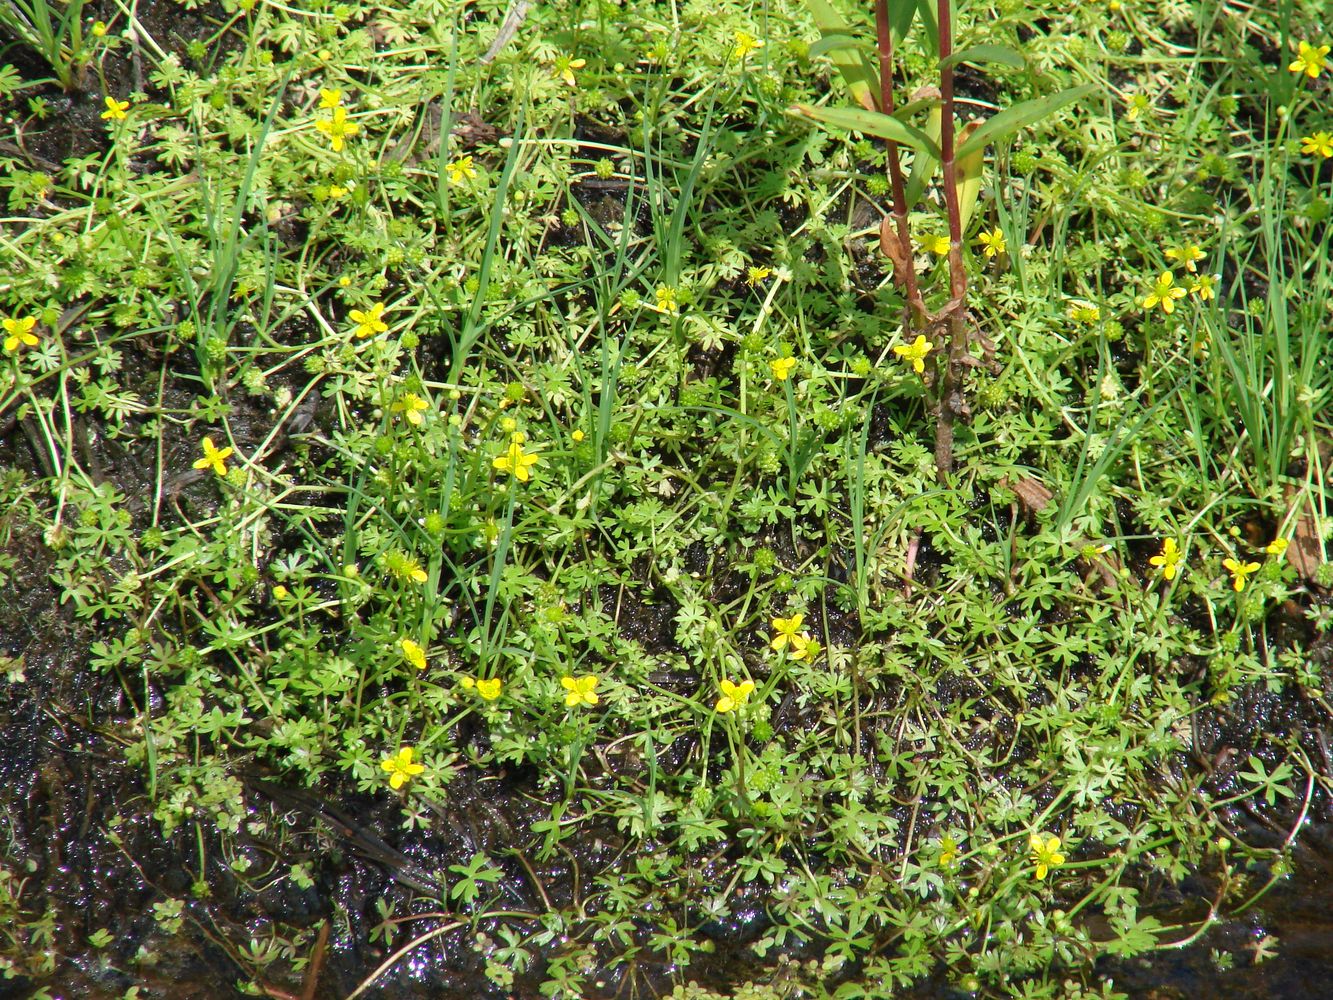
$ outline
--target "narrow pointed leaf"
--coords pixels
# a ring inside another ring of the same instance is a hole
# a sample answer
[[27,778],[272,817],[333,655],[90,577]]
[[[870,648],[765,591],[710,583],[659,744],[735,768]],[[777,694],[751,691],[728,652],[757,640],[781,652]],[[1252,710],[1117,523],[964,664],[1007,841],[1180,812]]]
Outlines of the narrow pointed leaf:
[[927,108],[938,109],[941,103],[939,96],[931,96],[917,99],[903,105],[896,107],[891,116],[902,120],[906,120],[919,111]]
[[875,110],[878,90],[878,75],[862,45],[855,43],[851,29],[827,0],[806,0],[806,4],[823,38],[833,36],[849,39],[848,43],[836,45],[825,49],[856,103],[868,110]]
[[819,108],[807,105],[794,105],[789,111],[834,127],[880,137],[930,154],[938,158],[940,154],[938,145],[924,131],[899,121],[893,117],[869,110],[849,108]]
[[1095,84],[1086,84],[1081,86],[1064,90],[1052,95],[1027,101],[998,113],[987,120],[963,143],[956,149],[956,157],[960,159],[985,148],[985,146],[1049,116],[1059,109],[1092,93],[1097,89]]
[[[905,188],[905,198],[909,212],[921,198],[925,185],[932,178],[939,166],[939,158],[927,152],[918,152],[913,162],[913,167]],[[938,104],[931,109],[926,131],[928,136],[938,145],[942,129],[942,112]]]
[[976,64],[999,63],[1015,68],[1023,68],[1026,64],[1023,55],[1008,46],[986,44],[974,46],[955,52],[947,59],[940,61],[940,68],[965,62]]
[[860,49],[864,55],[864,41],[852,35],[843,33],[825,33],[816,41],[809,46],[808,55],[811,58],[828,55],[836,49]]
[[887,0],[889,26],[891,33],[895,40],[900,41],[908,35],[917,10],[917,0]]
[[938,21],[936,5],[936,0],[917,0],[917,7],[920,12],[922,24],[925,31],[928,49],[932,54],[939,55],[939,40]]
[[[981,187],[984,168],[984,147],[963,157],[955,158],[955,173],[962,233],[966,233],[970,219],[975,207]],[[960,132],[961,145],[965,145],[969,137],[981,126],[977,123],[967,123]]]

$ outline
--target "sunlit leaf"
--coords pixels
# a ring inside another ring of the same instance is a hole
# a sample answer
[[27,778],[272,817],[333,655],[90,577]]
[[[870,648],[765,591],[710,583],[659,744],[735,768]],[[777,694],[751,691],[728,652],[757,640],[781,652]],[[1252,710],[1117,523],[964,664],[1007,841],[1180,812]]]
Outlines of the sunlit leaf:
[[[962,232],[966,232],[980,191],[984,166],[984,147],[955,160],[955,175]],[[960,132],[960,146],[966,146],[968,138],[981,126],[977,123],[968,123]]]
[[[906,185],[905,194],[907,209],[911,210],[921,198],[925,186],[931,179],[939,167],[939,157],[927,152],[918,152],[913,162],[912,170]],[[942,112],[937,103],[931,110],[926,130],[928,136],[937,146],[941,137],[942,123]]]
[[864,43],[858,42],[847,24],[827,0],[805,0],[823,39],[834,38],[847,40],[825,49],[855,102],[868,110],[875,110],[878,85],[878,75],[865,50]]
[[986,44],[974,46],[955,52],[948,58],[940,61],[940,68],[966,62],[975,64],[998,63],[1015,68],[1023,68],[1026,64],[1023,55],[1008,46]]
[[850,108],[819,108],[807,105],[794,105],[789,111],[834,127],[880,137],[939,157],[939,146],[922,130],[906,124],[893,117],[869,110]]
[[987,120],[963,143],[956,150],[956,158],[967,156],[1027,126],[1042,120],[1060,109],[1094,92],[1097,88],[1092,83],[1064,90],[1052,95],[1027,101],[998,113]]

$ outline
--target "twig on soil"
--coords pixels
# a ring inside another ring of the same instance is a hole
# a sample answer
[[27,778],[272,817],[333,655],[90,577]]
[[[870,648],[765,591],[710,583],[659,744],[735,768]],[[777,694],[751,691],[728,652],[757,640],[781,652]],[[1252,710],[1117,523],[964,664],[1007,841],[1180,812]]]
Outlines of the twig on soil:
[[466,926],[464,921],[452,921],[409,942],[392,954],[365,979],[357,987],[345,1000],[354,1000],[361,995],[377,980],[397,963],[400,959],[420,945],[430,940]]

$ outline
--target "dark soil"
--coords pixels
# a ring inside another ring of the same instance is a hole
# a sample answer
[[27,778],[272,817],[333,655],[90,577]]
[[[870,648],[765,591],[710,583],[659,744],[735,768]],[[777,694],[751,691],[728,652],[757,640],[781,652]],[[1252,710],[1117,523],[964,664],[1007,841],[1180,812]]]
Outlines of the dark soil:
[[[116,634],[75,616],[51,582],[48,549],[18,511],[0,512],[0,536],[15,564],[0,607],[0,656],[23,660],[23,679],[0,687],[0,833],[5,869],[23,879],[10,910],[0,898],[0,946],[9,940],[27,952],[13,979],[0,980],[0,997],[27,996],[42,986],[65,997],[118,998],[134,985],[144,999],[207,1000],[238,995],[236,983],[255,976],[249,943],[304,934],[297,958],[320,958],[317,979],[280,956],[258,975],[274,997],[348,997],[397,947],[445,926],[431,895],[431,872],[485,851],[505,872],[495,889],[507,911],[536,917],[550,908],[578,908],[593,876],[614,864],[624,840],[613,828],[584,829],[552,859],[539,862],[531,823],[551,813],[531,777],[519,771],[486,783],[458,778],[424,830],[402,831],[400,801],[386,792],[370,799],[337,787],[288,789],[277,775],[247,775],[244,795],[252,825],[244,822],[227,848],[261,860],[260,875],[242,879],[227,865],[217,833],[201,821],[163,837],[145,768],[127,762],[122,750],[142,711],[116,677],[95,673],[88,664],[91,644]],[[1103,968],[1134,997],[1327,997],[1333,978],[1333,822],[1328,797],[1317,782],[1292,853],[1295,870],[1247,914],[1220,924],[1191,947]],[[1200,717],[1192,767],[1207,772],[1211,791],[1225,791],[1249,752],[1271,760],[1275,746],[1294,739],[1327,778],[1333,772],[1325,712],[1293,691],[1278,695],[1254,690],[1225,710]],[[511,990],[490,983],[472,931],[454,930],[430,939],[378,981],[375,997],[538,998],[544,968],[565,946],[549,945]],[[22,124],[18,151],[33,170],[53,170],[65,159],[99,151],[104,144],[99,86],[79,92],[43,89],[47,113]],[[716,949],[688,968],[688,979],[723,990],[772,968],[772,955],[761,966],[748,947],[766,925],[765,900],[742,889],[731,918],[701,928]],[[647,585],[641,590],[605,588],[602,601],[624,635],[655,651],[674,646],[673,602]],[[136,16],[161,44],[183,55],[187,41],[213,32],[220,10],[184,11],[178,3],[140,0]],[[92,466],[133,498],[152,488],[151,463],[96,427],[88,437]],[[664,960],[647,959],[636,968],[601,968],[595,996],[655,995],[669,990],[676,970]],[[1282,845],[1298,818],[1290,807],[1262,812],[1235,810],[1235,836],[1262,847]],[[603,225],[624,220],[624,183],[586,181],[573,192],[589,215]],[[0,414],[0,464],[32,476],[45,474],[21,424]],[[1279,644],[1301,646],[1327,668],[1333,652],[1295,610],[1269,625]],[[1195,919],[1212,886],[1204,879],[1161,892],[1162,921]],[[143,67],[130,47],[104,65],[109,84],[119,92],[143,87]],[[127,350],[124,383],[153,385],[162,359]],[[391,947],[375,936],[383,900],[405,921]],[[158,918],[154,905],[185,899],[178,930]],[[262,438],[265,414],[236,412],[234,425]],[[193,478],[183,444],[169,473],[183,489]],[[851,637],[859,625],[830,609],[829,630]],[[303,888],[284,875],[294,863],[305,863],[313,881]],[[940,998],[958,995],[942,982],[905,995]],[[1260,962],[1260,942],[1277,938],[1276,956]],[[87,17],[109,16],[111,5],[89,4]],[[590,122],[579,137],[608,141]],[[1230,956],[1233,968],[1220,972],[1213,953]],[[185,401],[197,390],[184,383],[171,389]],[[88,938],[104,929],[111,938],[99,949]]]

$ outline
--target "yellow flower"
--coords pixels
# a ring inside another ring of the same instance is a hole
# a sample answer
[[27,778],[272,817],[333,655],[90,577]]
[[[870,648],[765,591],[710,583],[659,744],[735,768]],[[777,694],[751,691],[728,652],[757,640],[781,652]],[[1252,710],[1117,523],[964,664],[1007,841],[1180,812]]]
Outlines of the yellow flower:
[[411,639],[403,638],[398,642],[405,660],[419,671],[425,670],[427,665],[426,653],[423,647]]
[[1298,48],[1298,56],[1288,67],[1289,71],[1299,74],[1303,73],[1312,79],[1316,78],[1326,65],[1326,57],[1331,50],[1329,45],[1315,47],[1304,41],[1300,41]]
[[770,268],[763,266],[752,266],[748,268],[746,282],[752,289],[770,276],[772,272]]
[[764,41],[758,39],[750,33],[738,30],[735,34],[735,44],[731,53],[732,58],[736,60],[742,60],[752,52],[762,49],[765,45]]
[[450,161],[446,166],[449,182],[453,184],[461,184],[468,180],[476,179],[478,174],[474,164],[474,159],[472,155],[465,155]]
[[1193,273],[1197,271],[1196,262],[1206,256],[1197,245],[1189,244],[1178,248],[1174,247],[1166,249],[1165,256],[1169,259],[1174,260],[1183,265],[1187,271]]
[[388,330],[388,325],[382,319],[385,308],[384,302],[375,302],[368,311],[354,310],[350,311],[350,318],[357,325],[354,331],[356,338],[363,339]]
[[797,613],[786,619],[776,617],[771,620],[771,624],[776,634],[772,639],[771,646],[776,651],[783,649],[799,632],[804,619],[803,614]]
[[321,87],[319,93],[319,111],[331,111],[343,102],[343,92],[340,90],[325,90]]
[[1006,252],[1007,246],[1003,231],[997,226],[993,231],[980,233],[977,241],[984,246],[984,255],[989,258]]
[[1190,282],[1190,291],[1197,295],[1202,302],[1206,302],[1218,294],[1212,289],[1217,283],[1217,275],[1207,274],[1202,274]]
[[1145,94],[1132,94],[1127,101],[1127,107],[1124,118],[1128,121],[1134,121],[1138,119],[1140,115],[1146,113],[1151,107],[1151,99]]
[[952,836],[946,835],[941,838],[938,859],[939,867],[947,869],[953,869],[957,863],[958,857],[958,844]]
[[1264,550],[1267,554],[1278,556],[1282,556],[1289,546],[1289,542],[1287,538],[1278,537],[1268,544]]
[[394,402],[391,407],[391,412],[403,414],[404,418],[414,426],[420,426],[423,422],[423,412],[428,409],[429,403],[416,394],[409,392],[400,400]]
[[819,652],[821,648],[818,642],[807,633],[792,636],[788,657],[794,661],[812,662]]
[[1170,581],[1175,578],[1182,555],[1174,538],[1169,537],[1164,540],[1162,551],[1149,559],[1150,565],[1160,567],[1165,580]]
[[585,435],[584,431],[580,429],[577,429],[571,433],[571,439],[576,443],[580,443],[585,439]]
[[1307,154],[1316,154],[1323,158],[1333,158],[1333,133],[1321,131],[1301,139],[1302,146],[1301,151]]
[[103,111],[100,116],[104,120],[117,121],[126,119],[127,115],[126,113],[130,106],[130,102],[126,101],[122,102],[116,100],[113,96],[107,95],[104,100],[106,110]]
[[1098,306],[1086,302],[1076,301],[1069,307],[1068,314],[1073,321],[1090,324],[1098,322],[1100,318],[1100,310]]
[[466,675],[460,682],[462,687],[467,690],[475,690],[485,701],[495,701],[501,696],[503,689],[503,683],[500,678],[478,679]]
[[1029,843],[1032,863],[1036,866],[1035,876],[1039,881],[1044,880],[1050,869],[1057,867],[1065,862],[1065,856],[1060,852],[1061,840],[1055,835],[1044,836],[1040,834],[1031,834]]
[[656,292],[657,307],[660,311],[672,314],[679,313],[679,307],[676,290],[673,286],[662,285],[657,287]]
[[401,580],[413,582],[419,584],[425,584],[428,579],[428,575],[416,558],[397,550],[392,550],[383,556],[385,568],[394,576]]
[[809,635],[800,632],[804,618],[803,614],[797,613],[786,619],[776,617],[771,620],[772,627],[776,633],[771,641],[771,648],[775,651],[780,651],[789,647],[793,650],[792,659],[801,659],[811,641]]
[[289,591],[283,584],[277,584],[272,589],[272,595],[275,600],[280,601],[285,601],[290,595]]
[[596,706],[599,702],[599,696],[595,693],[595,689],[599,682],[597,675],[588,674],[577,678],[570,676],[561,677],[561,685],[566,690],[565,701],[566,707],[577,707],[581,705]]
[[94,37],[99,38],[105,37],[108,32],[108,27],[104,21],[98,20],[93,23],[91,28],[91,32]]
[[748,679],[737,685],[728,679],[723,679],[720,684],[722,695],[715,704],[715,711],[721,714],[726,714],[737,710],[745,705],[750,695],[755,689],[754,683]]
[[413,749],[408,745],[399,750],[397,754],[385,759],[381,764],[381,768],[390,775],[389,782],[392,789],[396,790],[400,788],[415,776],[425,771],[424,766],[413,762]]
[[1182,286],[1174,286],[1174,275],[1169,271],[1163,271],[1156,280],[1152,292],[1143,299],[1143,307],[1149,311],[1160,304],[1162,311],[1168,315],[1175,311],[1175,301],[1187,295],[1187,289]]
[[497,457],[493,460],[493,467],[502,472],[508,472],[521,482],[527,482],[530,477],[530,469],[539,461],[539,456],[534,453],[525,453],[522,447],[527,437],[521,432],[515,431],[511,436],[511,442],[505,454]]
[[328,197],[333,200],[337,200],[346,196],[349,192],[349,188],[333,184],[328,187]]
[[893,347],[893,352],[911,365],[916,373],[920,374],[924,372],[924,361],[928,354],[933,350],[933,346],[924,335],[919,334],[911,345],[897,345]]
[[581,58],[575,59],[567,55],[561,55],[556,58],[552,73],[569,87],[576,87],[575,70],[580,70],[586,66],[586,60]]
[[359,131],[359,126],[347,120],[347,110],[341,106],[337,106],[332,109],[332,115],[330,119],[316,121],[315,125],[316,129],[328,137],[334,152],[341,152],[344,148],[345,140],[355,136]]
[[951,247],[951,243],[949,237],[935,234],[925,234],[922,238],[922,245],[926,250],[939,256],[945,256],[949,254]]
[[200,443],[204,456],[193,463],[193,468],[200,470],[210,468],[220,477],[226,477],[227,471],[224,463],[233,453],[233,448],[229,446],[221,449],[216,448],[210,436],[205,436]]
[[39,343],[39,338],[32,332],[37,322],[35,317],[30,316],[21,318],[5,318],[2,323],[5,338],[3,344],[4,350],[9,353],[14,353],[19,350],[20,346],[33,347]]
[[1241,592],[1244,588],[1248,576],[1259,570],[1260,564],[1256,562],[1242,562],[1233,558],[1223,559],[1223,565],[1233,575],[1233,589],[1237,592]]
[[771,359],[769,363],[772,374],[775,379],[779,381],[787,381],[796,362],[794,357]]

